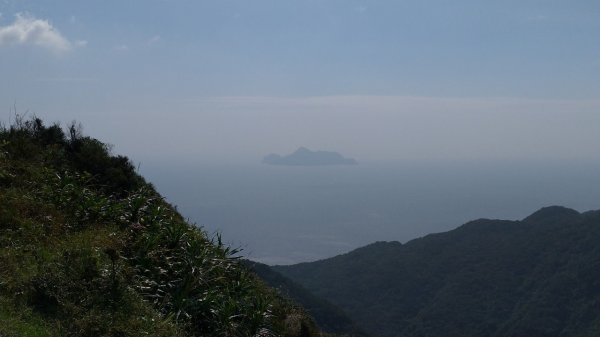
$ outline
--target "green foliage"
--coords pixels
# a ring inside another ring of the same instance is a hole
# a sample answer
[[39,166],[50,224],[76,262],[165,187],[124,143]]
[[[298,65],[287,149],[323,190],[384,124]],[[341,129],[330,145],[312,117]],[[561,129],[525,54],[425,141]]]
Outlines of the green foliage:
[[321,330],[331,333],[361,337],[367,336],[367,334],[357,327],[353,321],[340,309],[328,301],[318,297],[290,279],[285,277],[268,266],[257,262],[245,261],[249,268],[270,286],[276,289],[281,295],[291,299],[302,306],[310,314],[314,317],[317,324]]
[[308,337],[318,335],[311,319],[286,300],[279,297],[238,262],[237,251],[224,246],[218,236],[211,240],[202,230],[189,224],[139,175],[126,157],[111,155],[108,146],[95,139],[83,136],[79,128],[71,125],[68,138],[57,124],[46,128],[40,119],[26,121],[17,118],[17,123],[0,131],[0,336],[296,336],[298,327],[286,324],[290,317],[298,317]]
[[548,207],[521,221],[479,220],[468,223],[450,232],[431,235],[403,244],[396,242],[379,242],[337,257],[317,262],[274,268],[312,291],[341,307],[367,332],[379,336],[512,336],[545,337],[551,336],[572,337],[598,335],[600,316],[600,212],[579,213],[562,207]]

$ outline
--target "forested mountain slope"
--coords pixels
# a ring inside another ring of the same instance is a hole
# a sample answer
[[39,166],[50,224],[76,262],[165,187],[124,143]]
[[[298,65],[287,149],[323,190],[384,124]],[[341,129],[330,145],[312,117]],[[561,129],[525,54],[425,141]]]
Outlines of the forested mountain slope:
[[289,266],[280,266],[275,269],[313,292],[337,305],[370,334],[383,337],[402,336],[420,337],[431,336],[462,336],[551,337],[600,336],[600,211],[581,213],[562,207],[547,207],[536,212],[522,221],[475,220],[447,233],[434,234],[402,244],[395,242],[378,242],[343,255],[320,261]]
[[367,337],[366,333],[357,327],[355,323],[340,309],[328,301],[316,296],[295,282],[277,272],[267,265],[252,261],[245,261],[249,268],[270,286],[277,290],[283,296],[290,299],[299,304],[310,313],[315,320],[320,329],[327,332],[356,337]]
[[235,256],[236,252],[221,244],[220,237],[210,238],[201,230],[189,224],[139,175],[126,157],[111,155],[108,146],[95,139],[85,136],[73,125],[66,136],[59,125],[45,126],[40,119],[25,120],[18,118],[15,125],[0,128],[0,336],[296,336],[301,337],[320,336],[313,322],[302,309],[279,296],[244,267]]

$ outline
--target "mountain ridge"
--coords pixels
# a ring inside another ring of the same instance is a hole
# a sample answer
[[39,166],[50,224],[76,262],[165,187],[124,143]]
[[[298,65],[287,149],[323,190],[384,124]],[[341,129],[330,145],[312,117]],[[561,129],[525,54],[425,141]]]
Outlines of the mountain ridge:
[[311,317],[298,305],[280,296],[239,262],[239,251],[224,245],[220,235],[210,236],[200,228],[188,222],[140,175],[127,157],[111,154],[110,146],[83,134],[74,123],[65,131],[57,124],[47,126],[39,119],[24,120],[18,116],[12,126],[0,125],[0,336],[25,336],[48,337],[71,336],[109,337],[159,336],[170,337],[220,337],[225,336],[256,337],[319,337],[328,335],[320,332]]
[[267,265],[258,262],[250,261],[244,261],[248,268],[253,272],[270,286],[275,289],[283,296],[297,303],[307,310],[314,318],[318,326],[322,331],[350,337],[368,337],[367,334],[356,326],[341,309],[327,301],[314,295],[295,282],[272,269]]
[[550,206],[539,210],[519,221],[480,219],[468,222],[448,232],[432,234],[405,243],[385,242],[375,243],[329,259],[288,266],[274,266],[273,268],[320,296],[340,307],[369,334],[379,336],[521,336],[593,336],[600,328],[600,281],[600,271],[592,266],[600,266],[600,249],[595,243],[600,241],[600,212],[592,211],[581,213],[564,207]]

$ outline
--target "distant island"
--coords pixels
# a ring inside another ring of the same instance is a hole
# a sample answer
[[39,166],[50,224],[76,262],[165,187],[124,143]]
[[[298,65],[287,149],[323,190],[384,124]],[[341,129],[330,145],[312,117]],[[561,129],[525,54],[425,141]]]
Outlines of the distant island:
[[264,157],[262,162],[269,165],[292,166],[320,166],[343,165],[356,165],[357,161],[352,158],[346,158],[337,152],[327,151],[312,151],[304,147],[299,147],[294,153],[284,156],[276,154],[270,154]]

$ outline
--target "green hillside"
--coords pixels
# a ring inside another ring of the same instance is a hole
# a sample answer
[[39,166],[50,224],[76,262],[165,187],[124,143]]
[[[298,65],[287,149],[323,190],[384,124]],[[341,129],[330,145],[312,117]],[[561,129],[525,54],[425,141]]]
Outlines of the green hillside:
[[313,292],[337,305],[371,335],[385,337],[399,336],[424,337],[428,336],[577,337],[600,336],[600,211],[582,213],[561,207],[549,207],[541,210],[521,221],[476,220],[449,232],[431,235],[402,244],[395,242],[378,242],[343,255],[320,261],[289,266],[281,266],[274,268]]
[[40,119],[25,120],[17,118],[15,125],[0,128],[0,336],[290,336],[307,337],[320,335],[314,323],[302,309],[282,298],[260,281],[239,262],[235,251],[223,245],[220,237],[210,238],[201,230],[189,224],[139,175],[126,157],[110,155],[109,146],[84,135],[73,124],[65,135],[59,125],[45,126]]

